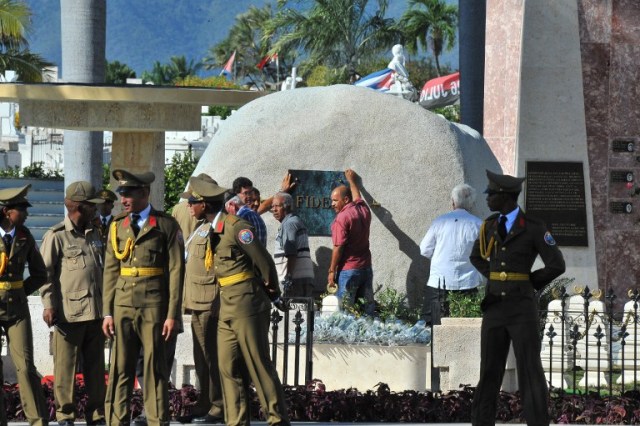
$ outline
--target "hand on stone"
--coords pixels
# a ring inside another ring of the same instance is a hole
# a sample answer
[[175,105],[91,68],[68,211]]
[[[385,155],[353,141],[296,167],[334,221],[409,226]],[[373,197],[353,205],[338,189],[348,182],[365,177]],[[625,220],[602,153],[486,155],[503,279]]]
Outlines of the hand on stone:
[[350,169],[345,170],[345,176],[348,182],[352,183],[355,182],[358,177],[358,175],[354,170],[349,168]]
[[285,192],[290,193],[290,191],[294,188],[297,183],[292,177],[290,173],[286,173],[286,174],[283,179],[280,188],[280,192]]

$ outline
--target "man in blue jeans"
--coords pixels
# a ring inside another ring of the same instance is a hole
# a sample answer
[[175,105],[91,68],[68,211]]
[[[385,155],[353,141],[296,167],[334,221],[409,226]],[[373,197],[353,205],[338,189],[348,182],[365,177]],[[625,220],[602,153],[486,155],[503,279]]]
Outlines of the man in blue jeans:
[[355,171],[348,169],[344,172],[349,186],[343,185],[336,187],[331,194],[331,204],[337,216],[331,226],[333,247],[328,277],[328,285],[335,287],[337,278],[338,291],[336,295],[342,302],[343,309],[352,306],[357,301],[364,300],[365,314],[374,315],[375,305],[373,294],[373,276],[369,243],[371,219],[371,212],[368,206],[361,196],[359,182],[360,178]]

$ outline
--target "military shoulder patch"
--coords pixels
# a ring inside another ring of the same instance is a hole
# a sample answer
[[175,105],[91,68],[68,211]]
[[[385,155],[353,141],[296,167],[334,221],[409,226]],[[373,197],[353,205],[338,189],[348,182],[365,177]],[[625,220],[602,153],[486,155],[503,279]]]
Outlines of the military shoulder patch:
[[547,231],[544,235],[544,240],[547,245],[552,246],[556,245],[556,242],[551,233]]
[[254,236],[251,230],[247,229],[241,229],[243,230],[239,231],[238,236],[239,241],[243,243],[244,244],[249,244],[253,242],[254,238]]

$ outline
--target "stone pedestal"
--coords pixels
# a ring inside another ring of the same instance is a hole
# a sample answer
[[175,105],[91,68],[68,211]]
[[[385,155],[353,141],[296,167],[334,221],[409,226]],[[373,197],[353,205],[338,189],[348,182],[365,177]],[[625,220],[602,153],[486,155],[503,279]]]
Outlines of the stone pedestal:
[[[148,171],[152,171],[156,177],[155,181],[151,185],[151,193],[150,202],[157,210],[163,210],[164,202],[164,153],[165,137],[164,132],[113,132],[112,152],[111,163],[111,170],[120,169],[125,169],[134,173],[140,173]],[[115,189],[119,185],[111,176],[111,187]],[[114,208],[116,213],[121,210],[119,200]]]
[[[442,318],[442,325],[434,325],[432,342],[433,348],[433,366],[440,369],[440,387],[442,391],[455,390],[461,385],[469,385],[474,386],[479,382],[480,360],[480,344],[481,318]],[[511,347],[502,384],[503,391],[512,392],[518,389],[515,367],[516,367],[515,358]]]
[[538,0],[534,1],[516,0],[512,1],[487,0],[487,10],[484,127],[484,135],[506,174],[525,176],[527,161],[582,161],[584,173],[588,247],[561,247],[567,264],[566,275],[592,287],[597,286],[597,277],[589,161],[588,157],[580,48],[580,40],[577,1]]

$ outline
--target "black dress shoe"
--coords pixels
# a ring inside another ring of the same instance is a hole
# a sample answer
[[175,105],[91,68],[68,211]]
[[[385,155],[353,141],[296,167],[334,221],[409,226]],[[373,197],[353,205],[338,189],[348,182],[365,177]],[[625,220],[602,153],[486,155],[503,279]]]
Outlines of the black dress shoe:
[[62,420],[64,421],[59,421],[58,424],[60,426],[74,426],[74,421],[72,420]]
[[106,423],[105,419],[98,419],[100,420],[91,421],[89,420],[86,422],[87,426],[97,426],[106,425]]
[[201,425],[206,424],[213,424],[224,423],[224,421],[223,417],[212,416],[208,414],[202,417],[197,417],[192,419],[192,423]]

